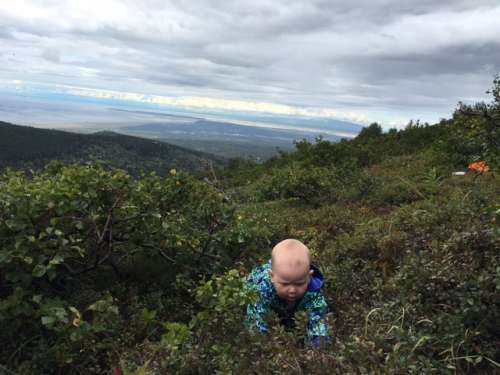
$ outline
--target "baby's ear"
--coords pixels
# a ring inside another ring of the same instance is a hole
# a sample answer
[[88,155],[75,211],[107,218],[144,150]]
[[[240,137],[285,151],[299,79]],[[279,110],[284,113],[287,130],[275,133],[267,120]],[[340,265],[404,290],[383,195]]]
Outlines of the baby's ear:
[[272,269],[269,269],[268,272],[270,277],[273,278],[273,273]]

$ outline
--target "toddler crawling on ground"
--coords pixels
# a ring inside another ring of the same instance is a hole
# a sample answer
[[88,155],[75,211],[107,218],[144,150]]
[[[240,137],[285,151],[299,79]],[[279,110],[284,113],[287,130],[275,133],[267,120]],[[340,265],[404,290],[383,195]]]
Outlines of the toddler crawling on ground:
[[254,304],[247,305],[247,324],[250,328],[264,333],[268,331],[268,326],[263,317],[271,310],[277,313],[282,324],[288,328],[294,326],[294,314],[298,311],[306,311],[308,315],[307,337],[311,345],[315,347],[320,347],[331,341],[329,329],[326,319],[328,308],[322,289],[324,284],[323,277],[318,268],[311,265],[309,249],[300,241],[293,239],[286,239],[275,246],[272,251],[271,261],[254,269],[248,277],[248,286],[256,290],[259,294],[259,300]]

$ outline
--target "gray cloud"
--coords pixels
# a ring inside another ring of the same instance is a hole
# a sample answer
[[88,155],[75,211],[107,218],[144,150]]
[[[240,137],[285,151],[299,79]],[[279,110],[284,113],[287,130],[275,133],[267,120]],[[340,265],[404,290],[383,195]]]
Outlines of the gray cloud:
[[13,37],[12,33],[11,32],[8,28],[1,26],[0,27],[0,39],[12,39]]
[[45,59],[50,62],[59,63],[60,61],[60,54],[58,50],[56,49],[50,48],[48,48],[43,51],[42,56]]
[[500,24],[500,7],[497,1],[441,1],[355,0],[351,1],[313,0],[307,1],[261,0],[230,2],[218,0],[180,1],[146,0],[140,2],[129,0],[62,2],[58,0],[33,0],[28,2],[14,1],[0,5],[0,37],[3,45],[0,63],[9,65],[0,71],[0,78],[62,84],[157,95],[187,95],[263,102],[364,113],[368,119],[388,122],[424,117],[431,121],[450,114],[457,100],[483,99],[494,75],[500,71]]

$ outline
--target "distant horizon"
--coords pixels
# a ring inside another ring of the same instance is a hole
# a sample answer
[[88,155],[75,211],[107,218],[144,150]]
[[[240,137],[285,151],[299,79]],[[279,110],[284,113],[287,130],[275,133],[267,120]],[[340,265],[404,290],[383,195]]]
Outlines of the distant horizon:
[[256,113],[234,112],[225,113],[217,110],[201,110],[195,111],[184,108],[170,107],[148,103],[139,103],[116,99],[107,99],[83,98],[71,95],[42,96],[0,91],[0,120],[17,124],[44,128],[82,130],[111,130],[118,127],[143,124],[149,122],[167,122],[165,116],[171,116],[177,124],[183,117],[260,128],[279,129],[300,132],[307,132],[347,138],[352,138],[358,134],[363,125],[350,122],[318,117],[312,118],[297,116],[275,115]]

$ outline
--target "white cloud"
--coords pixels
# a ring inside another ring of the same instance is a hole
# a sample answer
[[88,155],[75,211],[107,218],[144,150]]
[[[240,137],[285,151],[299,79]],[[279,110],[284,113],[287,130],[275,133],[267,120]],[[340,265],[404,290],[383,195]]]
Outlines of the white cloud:
[[[178,97],[173,97],[153,95],[148,95],[128,92],[96,89],[81,87],[57,85],[53,87],[45,87],[44,90],[52,90],[59,93],[83,97],[88,97],[102,99],[112,99],[177,107],[192,109],[203,109],[205,110],[243,112],[290,116],[300,116],[312,118],[326,118],[347,120],[359,123],[368,123],[368,119],[364,114],[352,112],[344,112],[326,108],[319,108],[296,107],[271,103],[221,99],[217,99],[206,97],[196,97],[192,96]],[[21,83],[17,83],[18,88],[22,86]],[[9,82],[4,82],[5,86]],[[28,83],[25,87],[29,87]]]

